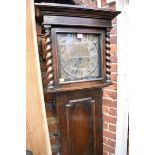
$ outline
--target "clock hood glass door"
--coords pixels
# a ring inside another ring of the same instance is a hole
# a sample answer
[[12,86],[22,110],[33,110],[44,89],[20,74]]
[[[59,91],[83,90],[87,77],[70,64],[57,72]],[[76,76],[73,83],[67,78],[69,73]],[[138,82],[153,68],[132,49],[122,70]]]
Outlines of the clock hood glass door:
[[57,46],[58,56],[59,80],[60,84],[62,82],[76,81],[87,80],[94,80],[100,78],[101,78],[101,71],[100,67],[101,63],[101,57],[100,38],[100,34],[78,33],[62,33],[58,32],[56,36],[57,36]]

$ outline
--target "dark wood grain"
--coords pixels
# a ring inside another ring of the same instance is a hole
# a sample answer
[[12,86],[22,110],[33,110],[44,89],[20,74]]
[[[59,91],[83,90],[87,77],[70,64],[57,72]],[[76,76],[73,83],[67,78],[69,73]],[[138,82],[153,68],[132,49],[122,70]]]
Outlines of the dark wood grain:
[[76,17],[100,19],[111,20],[115,17],[121,12],[119,11],[114,11],[109,9],[95,8],[88,7],[84,6],[74,5],[61,4],[51,3],[35,3],[35,7],[36,13],[38,17],[41,17],[46,14],[53,16],[65,16]]
[[69,86],[60,88],[59,87],[54,89],[51,89],[45,88],[44,91],[45,94],[55,93],[59,93],[69,91],[81,90],[86,89],[87,90],[93,88],[103,88],[108,86],[112,84],[112,82],[107,83],[103,83],[97,84],[96,83],[92,84],[93,83],[90,84],[86,84],[84,81],[84,83],[79,86],[78,87],[75,83],[74,86],[67,87]]
[[[94,145],[95,129],[95,106],[95,101],[90,97],[88,98],[84,98],[80,99],[72,100],[69,101],[69,104],[66,104],[66,113],[67,127],[67,131],[69,146],[70,154],[78,155],[83,154],[94,155],[95,149]],[[79,132],[80,134],[82,136],[79,136]]]
[[106,70],[106,80],[107,82],[111,81],[111,76],[110,78],[111,73],[110,69],[111,67],[110,63],[111,63],[110,55],[111,57],[110,48],[110,31],[111,29],[110,28],[106,28],[105,38],[105,42],[106,56],[106,68],[105,66]]
[[53,65],[52,58],[53,54],[51,44],[51,40],[52,42],[50,35],[51,37],[51,30],[50,32],[51,26],[49,25],[44,25],[45,32],[45,36],[46,50],[46,56],[45,54],[46,60],[47,75],[47,80],[48,84],[47,86],[51,88],[53,88],[53,75],[54,77],[53,70]]
[[61,142],[62,148],[61,153],[64,155],[102,155],[102,101],[102,89],[90,89],[92,90],[87,90],[75,91],[64,93],[60,93],[56,95],[57,104],[57,108],[59,123],[60,132],[61,138]]
[[85,19],[78,17],[70,17],[58,16],[54,16],[44,15],[43,18],[43,25],[44,23],[47,24],[52,24],[54,26],[66,26],[64,27],[68,26],[81,27],[96,27],[100,28],[111,27],[112,25],[110,20],[97,19],[87,18],[83,18]]

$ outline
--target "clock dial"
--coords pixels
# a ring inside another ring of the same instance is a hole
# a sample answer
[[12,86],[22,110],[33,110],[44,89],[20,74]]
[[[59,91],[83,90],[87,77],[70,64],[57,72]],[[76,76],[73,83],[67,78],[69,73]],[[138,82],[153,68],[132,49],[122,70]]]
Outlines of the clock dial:
[[59,59],[59,77],[61,81],[69,81],[82,80],[86,80],[98,78],[100,77],[99,63],[100,63],[99,39],[99,35],[95,34],[74,34],[76,33],[70,34],[63,33],[61,34],[57,34],[58,51]]

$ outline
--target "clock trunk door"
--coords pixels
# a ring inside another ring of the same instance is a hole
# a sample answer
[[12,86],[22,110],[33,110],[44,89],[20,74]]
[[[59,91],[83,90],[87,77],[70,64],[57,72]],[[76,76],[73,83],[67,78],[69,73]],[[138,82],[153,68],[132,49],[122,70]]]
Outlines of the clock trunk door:
[[102,148],[103,150],[102,141],[102,96],[101,98],[102,90],[100,89],[93,89],[91,90],[85,90],[61,93],[57,94],[57,99],[56,97],[57,105],[57,110],[59,123],[61,140],[61,155],[102,155]]
[[67,132],[69,140],[69,144],[70,154],[73,155],[94,155],[94,143],[95,127],[94,129],[95,123],[95,118],[94,120],[95,112],[95,101],[90,98],[82,98],[84,99],[72,100],[71,100],[69,104],[65,105],[67,106],[67,113],[66,111],[67,117],[67,128],[68,132]]

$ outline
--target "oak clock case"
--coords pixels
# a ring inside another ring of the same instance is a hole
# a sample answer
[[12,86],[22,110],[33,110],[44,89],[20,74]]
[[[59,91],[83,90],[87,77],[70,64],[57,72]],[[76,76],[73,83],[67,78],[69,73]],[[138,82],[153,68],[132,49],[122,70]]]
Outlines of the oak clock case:
[[51,102],[44,100],[48,106],[47,110],[55,111],[55,118],[51,115],[52,121],[57,123],[56,128],[54,132],[49,131],[51,139],[54,137],[55,143],[51,140],[51,150],[54,155],[103,155],[103,143],[102,136],[103,138],[102,101],[103,88],[111,84],[110,75],[110,29],[112,28],[111,20],[121,12],[108,10],[76,6],[47,3],[46,4],[36,3],[35,6],[37,24],[42,28],[42,35],[45,39],[45,47],[40,48],[46,60],[46,76],[47,84],[45,87],[44,92],[45,96],[48,95],[51,97]]

